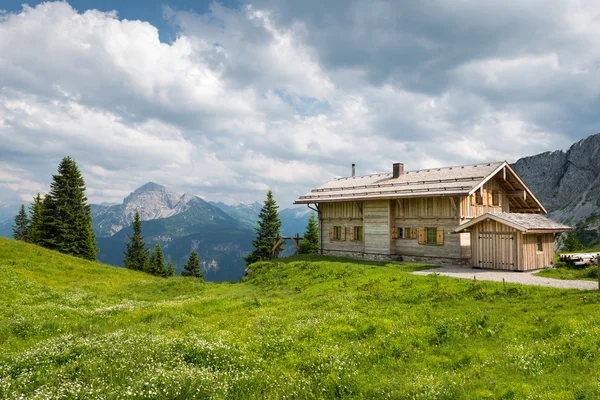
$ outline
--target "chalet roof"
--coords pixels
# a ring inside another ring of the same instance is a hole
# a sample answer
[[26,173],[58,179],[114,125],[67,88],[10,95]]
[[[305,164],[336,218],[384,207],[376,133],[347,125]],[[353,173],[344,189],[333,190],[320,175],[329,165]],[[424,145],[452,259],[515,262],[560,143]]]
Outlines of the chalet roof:
[[469,228],[483,221],[491,219],[516,229],[525,233],[530,232],[562,232],[572,230],[572,228],[566,225],[551,220],[544,216],[539,214],[509,213],[487,213],[461,225],[453,231],[457,233]]
[[440,195],[445,196],[468,195],[479,183],[506,163],[502,162],[489,163],[408,171],[394,179],[391,173],[374,174],[364,176],[336,178],[304,195],[297,199],[295,203],[311,203],[329,201],[355,200],[383,198],[418,197]]

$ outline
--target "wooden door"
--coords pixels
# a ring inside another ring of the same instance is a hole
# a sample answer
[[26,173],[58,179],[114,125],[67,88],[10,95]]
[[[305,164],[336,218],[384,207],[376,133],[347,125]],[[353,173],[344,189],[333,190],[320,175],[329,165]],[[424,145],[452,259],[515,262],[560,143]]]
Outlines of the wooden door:
[[480,232],[478,236],[478,266],[482,268],[510,270],[516,270],[516,235],[512,232]]

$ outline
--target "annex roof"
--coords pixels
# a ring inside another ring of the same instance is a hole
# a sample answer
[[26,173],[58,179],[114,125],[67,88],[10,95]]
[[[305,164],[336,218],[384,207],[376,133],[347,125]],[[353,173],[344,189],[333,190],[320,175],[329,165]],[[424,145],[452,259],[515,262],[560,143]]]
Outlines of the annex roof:
[[347,201],[353,201],[418,197],[433,197],[466,196],[470,195],[498,173],[502,172],[504,181],[506,181],[506,189],[519,194],[519,189],[523,194],[524,199],[519,205],[525,209],[530,209],[545,212],[544,208],[511,168],[505,160],[497,162],[417,170],[405,172],[395,179],[391,173],[372,174],[364,176],[336,178],[304,195],[299,197],[293,204],[302,204]]
[[550,233],[557,232],[562,232],[572,230],[572,228],[566,225],[551,220],[544,216],[539,214],[521,213],[487,213],[465,223],[453,230],[457,233],[461,232],[485,220],[494,220],[503,224],[511,227],[525,233],[535,233],[546,232]]

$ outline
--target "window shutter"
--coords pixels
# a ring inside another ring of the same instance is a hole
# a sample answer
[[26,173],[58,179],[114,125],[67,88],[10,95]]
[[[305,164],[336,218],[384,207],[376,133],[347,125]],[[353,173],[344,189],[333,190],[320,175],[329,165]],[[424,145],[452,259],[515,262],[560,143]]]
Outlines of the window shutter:
[[417,232],[415,228],[413,227],[411,227],[411,239],[416,239],[417,237]]
[[493,191],[489,190],[487,192],[488,206],[492,206],[493,204]]
[[391,231],[391,235],[392,239],[398,239],[399,235],[398,229],[400,228],[392,228]]
[[346,228],[347,227],[343,226],[341,228],[341,239],[339,240],[345,241],[346,239]]
[[476,201],[476,194],[474,194],[470,196],[471,201],[471,205],[475,206],[476,204],[477,206]]
[[350,227],[350,241],[354,241],[355,239],[355,227]]
[[438,227],[437,230],[437,244],[439,245],[443,245],[444,243],[444,231],[443,227]]
[[426,243],[425,232],[425,228],[418,228],[418,243],[420,244],[424,244]]
[[332,227],[334,226],[330,227],[329,234],[329,239],[332,240],[334,239],[334,227]]

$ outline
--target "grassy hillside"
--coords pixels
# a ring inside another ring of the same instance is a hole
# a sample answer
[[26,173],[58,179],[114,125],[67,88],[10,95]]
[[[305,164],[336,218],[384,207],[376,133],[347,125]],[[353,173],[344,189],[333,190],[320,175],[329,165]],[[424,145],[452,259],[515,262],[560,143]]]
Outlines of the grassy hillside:
[[600,298],[597,292],[583,292],[409,275],[410,271],[424,267],[413,264],[360,263],[330,258],[292,258],[276,263],[256,263],[245,283],[202,283],[186,278],[163,279],[66,256],[0,237],[0,398],[244,398],[484,398],[597,399],[600,395]]

